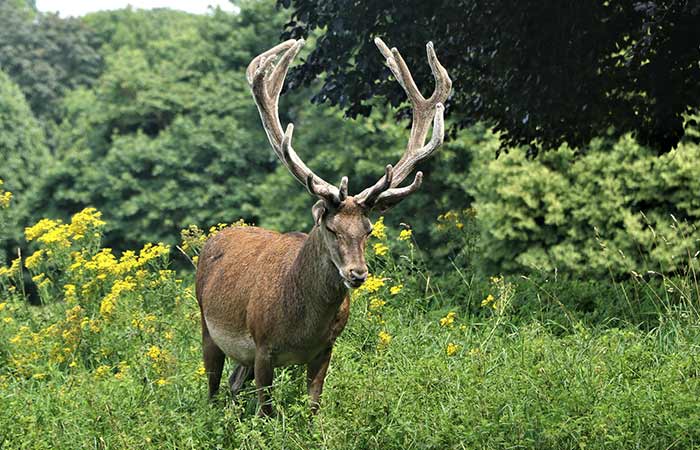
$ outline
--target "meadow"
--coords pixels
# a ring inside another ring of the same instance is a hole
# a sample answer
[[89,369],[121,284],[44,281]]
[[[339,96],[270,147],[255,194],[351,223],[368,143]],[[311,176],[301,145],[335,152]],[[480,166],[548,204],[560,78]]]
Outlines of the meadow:
[[[656,14],[656,1],[552,9],[524,2],[506,9],[426,3],[369,2],[361,18],[344,2],[300,0],[235,0],[236,11],[194,15],[165,8],[106,10],[68,19],[38,10],[33,0],[0,1],[0,449],[700,449],[700,229],[700,117],[697,106],[696,16],[692,2],[670,2]],[[300,32],[307,39],[281,101],[280,121],[295,124],[294,145],[302,159],[325,181],[349,177],[351,195],[375,183],[387,164],[400,160],[410,136],[407,102],[368,38],[380,36],[403,51],[421,89],[433,86],[423,47],[430,40],[455,83],[446,107],[447,137],[438,154],[421,164],[425,184],[384,218],[373,215],[374,229],[366,250],[371,277],[351,296],[351,318],[335,346],[318,416],[310,417],[303,367],[277,369],[273,392],[276,417],[258,418],[255,384],[247,384],[235,404],[225,388],[209,402],[200,342],[200,316],[192,280],[203,241],[225,227],[252,224],[278,231],[310,231],[312,199],[270,150],[245,74],[253,57]],[[385,20],[388,8],[401,7],[400,20]]]
[[[197,251],[206,237],[224,227],[223,223],[206,232],[192,226],[182,232],[183,242],[175,248],[156,243],[119,254],[99,245],[105,225],[99,212],[89,208],[75,215],[70,222],[45,219],[24,231],[36,251],[0,269],[0,448],[330,448],[420,449],[425,448],[693,448],[700,442],[699,375],[700,322],[696,279],[692,276],[611,283],[582,283],[544,277],[483,277],[458,268],[436,277],[428,271],[409,228],[394,229],[377,220],[369,247],[371,278],[352,294],[352,319],[336,345],[318,417],[309,416],[303,370],[293,367],[277,371],[273,394],[277,415],[271,419],[257,418],[255,388],[251,382],[234,405],[225,388],[213,402],[207,401],[204,369],[201,361],[199,311],[193,294],[192,269],[172,270],[173,261],[188,259],[195,265]],[[33,305],[24,298],[22,273],[31,272],[40,300]],[[442,216],[442,227],[461,234],[466,228],[455,213]],[[598,316],[605,302],[620,308]],[[596,307],[581,308],[586,298],[602,302]]]

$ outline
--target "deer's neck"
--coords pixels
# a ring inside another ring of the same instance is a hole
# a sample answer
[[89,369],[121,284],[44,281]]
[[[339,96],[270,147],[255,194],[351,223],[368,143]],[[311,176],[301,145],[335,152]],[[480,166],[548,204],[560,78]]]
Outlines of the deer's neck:
[[347,295],[348,290],[344,285],[343,281],[324,244],[319,229],[315,226],[309,234],[298,254],[288,274],[288,299],[298,304],[298,309],[307,316],[313,316],[320,321],[325,314],[334,315],[337,308]]

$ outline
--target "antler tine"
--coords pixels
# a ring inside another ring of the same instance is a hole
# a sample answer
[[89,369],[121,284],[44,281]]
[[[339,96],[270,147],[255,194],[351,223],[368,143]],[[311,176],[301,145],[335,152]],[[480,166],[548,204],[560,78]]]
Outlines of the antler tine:
[[423,174],[420,170],[415,175],[413,183],[405,187],[388,189],[380,194],[375,202],[379,207],[381,209],[387,209],[396,204],[419,189],[422,184]]
[[[288,40],[259,55],[251,61],[246,72],[247,79],[260,114],[261,120],[269,141],[275,154],[297,180],[306,186],[311,193],[335,204],[341,201],[339,189],[324,180],[312,172],[295,152],[291,145],[293,130],[293,124],[289,124],[285,133],[283,133],[278,111],[278,104],[279,98],[289,66],[304,44],[304,40]],[[282,52],[284,52],[276,65],[272,65]]]
[[393,176],[393,166],[390,164],[385,167],[385,175],[381,178],[372,186],[364,191],[356,197],[360,197],[364,205],[371,208],[381,193],[389,189],[390,189]]
[[341,202],[345,200],[347,198],[348,194],[348,178],[347,176],[343,176],[339,187],[339,199]]
[[[382,202],[389,202],[390,197],[398,195],[397,202],[416,190],[420,186],[420,182],[409,185],[412,189],[408,191],[399,191],[395,189],[415,168],[417,164],[427,158],[444,142],[444,102],[448,97],[451,90],[452,82],[446,70],[440,63],[435,53],[433,43],[429,42],[426,46],[428,62],[435,80],[435,90],[427,100],[419,91],[407,66],[399,51],[395,48],[389,49],[383,41],[377,37],[375,43],[382,54],[386,59],[386,63],[394,76],[405,91],[413,109],[412,118],[412,128],[406,150],[398,162],[394,167],[391,179],[387,181],[387,174],[371,187],[366,189],[356,196],[360,202],[364,203],[368,206]],[[429,142],[424,144],[432,121],[433,127],[433,133]],[[386,186],[382,192],[376,191],[381,186]]]

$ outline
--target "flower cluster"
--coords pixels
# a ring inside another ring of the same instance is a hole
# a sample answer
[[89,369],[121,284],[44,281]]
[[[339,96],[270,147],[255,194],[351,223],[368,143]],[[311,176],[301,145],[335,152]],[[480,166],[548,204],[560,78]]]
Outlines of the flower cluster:
[[383,278],[379,278],[372,274],[370,274],[362,285],[357,291],[360,292],[375,293],[386,284]]
[[466,223],[473,221],[476,216],[476,210],[472,208],[470,208],[460,211],[451,210],[439,215],[437,219],[437,230],[446,230],[452,228],[458,230],[464,229]]
[[496,294],[495,296],[490,293],[482,300],[481,305],[483,307],[488,307],[492,309],[494,313],[500,315],[504,314],[506,310],[509,306],[512,300],[514,293],[512,285],[510,283],[506,282],[503,276],[492,276],[489,280],[491,287],[495,290]]
[[455,321],[456,316],[456,312],[452,311],[449,311],[445,317],[441,318],[439,322],[441,327],[452,327]]
[[[176,371],[177,361],[167,346],[174,345],[174,331],[165,329],[161,318],[173,311],[186,309],[180,315],[188,318],[197,311],[194,302],[180,302],[187,293],[173,271],[167,268],[170,248],[162,244],[148,244],[138,251],[125,251],[120,256],[108,248],[99,248],[104,223],[98,211],[89,208],[73,216],[70,222],[65,224],[57,220],[44,219],[25,230],[27,239],[36,245],[36,251],[24,260],[24,265],[30,272],[43,302],[52,306],[39,316],[25,300],[9,303],[4,300],[0,309],[0,318],[7,326],[0,331],[0,337],[4,335],[9,343],[6,370],[15,376],[39,381],[50,380],[57,370],[75,374],[82,369],[89,371],[96,380],[124,380],[133,372],[135,376],[145,376],[157,386],[165,386]],[[10,267],[0,267],[0,295],[8,280],[21,280],[22,261],[17,258]],[[146,349],[140,353],[125,354],[124,342],[137,336]],[[140,367],[140,375],[133,371],[133,367]]]
[[450,342],[449,342],[446,347],[446,355],[449,356],[453,356],[459,351],[460,347],[460,346],[454,343]]
[[380,240],[384,240],[387,238],[386,231],[386,227],[384,223],[384,218],[382,215],[373,225],[372,229],[371,236]]
[[386,347],[389,345],[393,338],[389,333],[384,330],[383,330],[378,333],[379,342],[379,346],[382,347]]
[[8,191],[3,191],[2,187],[4,183],[2,179],[0,179],[0,208],[8,208],[10,204],[12,197],[12,193]]

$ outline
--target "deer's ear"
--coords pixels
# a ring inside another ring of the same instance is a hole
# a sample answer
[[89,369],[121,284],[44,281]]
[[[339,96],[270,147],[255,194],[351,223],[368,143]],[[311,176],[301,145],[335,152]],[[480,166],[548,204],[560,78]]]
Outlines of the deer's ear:
[[322,219],[327,210],[326,204],[324,200],[319,200],[313,205],[312,210],[312,214],[314,221],[316,225],[320,225]]

